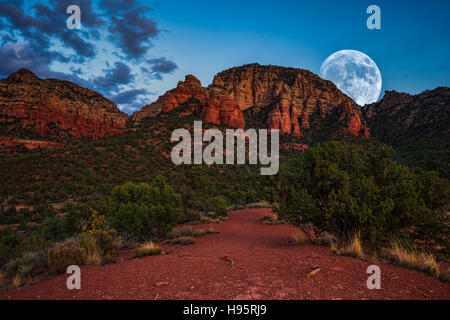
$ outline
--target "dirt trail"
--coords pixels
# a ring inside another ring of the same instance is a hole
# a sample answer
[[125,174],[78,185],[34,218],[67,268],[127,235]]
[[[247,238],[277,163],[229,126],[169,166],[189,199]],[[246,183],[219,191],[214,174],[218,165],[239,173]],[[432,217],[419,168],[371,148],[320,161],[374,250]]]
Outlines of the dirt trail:
[[[198,238],[195,245],[180,247],[171,247],[174,251],[169,255],[152,256],[130,260],[107,266],[92,266],[82,267],[82,290],[68,290],[66,286],[67,274],[26,287],[0,293],[0,299],[450,299],[450,285],[436,280],[422,273],[378,262],[381,269],[381,290],[370,290],[366,288],[366,270],[369,263],[350,258],[332,255],[328,248],[312,245],[295,246],[288,243],[292,234],[299,232],[297,228],[286,225],[264,225],[257,221],[264,215],[270,214],[270,209],[252,209],[231,212],[228,220],[220,224],[202,225],[197,228],[212,227],[221,232]],[[314,265],[319,265],[322,270],[311,278],[306,277]]]

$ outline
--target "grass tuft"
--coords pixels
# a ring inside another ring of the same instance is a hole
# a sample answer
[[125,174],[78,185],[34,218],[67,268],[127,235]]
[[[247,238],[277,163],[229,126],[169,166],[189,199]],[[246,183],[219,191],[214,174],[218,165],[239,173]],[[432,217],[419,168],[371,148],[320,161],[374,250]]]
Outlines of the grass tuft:
[[337,254],[349,256],[356,258],[363,259],[364,257],[364,251],[361,239],[359,234],[354,234],[347,242],[339,246],[333,242],[331,244],[330,248],[332,252]]
[[427,273],[434,277],[439,278],[440,274],[440,271],[438,263],[434,255],[430,253],[419,253],[415,245],[410,245],[406,246],[400,241],[396,239],[391,240],[389,248],[383,248],[381,251],[381,257],[387,259],[393,263],[406,268],[417,270]]
[[151,241],[148,242],[138,247],[135,251],[135,255],[136,257],[140,257],[152,255],[158,255],[162,253],[162,248],[158,245],[154,243]]
[[304,245],[306,242],[306,236],[301,232],[294,234],[292,237],[294,241],[295,245]]

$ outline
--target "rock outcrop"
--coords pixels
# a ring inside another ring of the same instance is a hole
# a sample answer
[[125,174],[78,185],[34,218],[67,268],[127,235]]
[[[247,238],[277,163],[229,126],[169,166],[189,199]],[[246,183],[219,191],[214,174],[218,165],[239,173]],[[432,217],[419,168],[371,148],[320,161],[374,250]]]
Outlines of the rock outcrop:
[[394,91],[387,91],[382,99],[377,103],[368,105],[363,108],[363,113],[374,137],[384,142],[394,144],[403,144],[412,139],[416,140],[437,138],[440,139],[446,137],[450,132],[450,88],[446,87],[440,87],[433,90],[429,90],[417,95],[412,95],[405,93],[401,93]]
[[274,66],[262,66],[258,64],[249,64],[241,67],[237,67],[221,72],[214,77],[213,85],[224,88],[237,103],[242,110],[246,110],[246,119],[256,112],[249,110],[255,107],[267,114],[262,116],[267,128],[277,128],[282,133],[300,137],[309,131],[314,126],[325,124],[325,120],[332,115],[337,117],[339,133],[354,135],[370,135],[361,116],[359,108],[353,100],[341,92],[333,83],[322,79],[316,75],[306,70]]
[[360,109],[354,101],[337,89],[333,83],[322,79],[310,72],[305,70],[273,66],[261,66],[257,64],[252,64],[234,68],[218,73],[214,78],[213,84],[206,88],[201,87],[200,81],[192,75],[187,75],[185,81],[179,81],[177,88],[168,91],[155,102],[143,107],[141,111],[134,113],[133,120],[139,121],[146,117],[153,117],[160,113],[172,110],[191,99],[200,101],[197,103],[189,103],[189,109],[201,114],[205,120],[215,123],[219,123],[236,127],[243,127],[245,122],[246,127],[265,127],[271,129],[279,129],[282,134],[291,135],[298,138],[319,130],[330,121],[338,121],[334,134],[369,135],[369,131],[361,117]]
[[193,112],[201,115],[204,120],[216,124],[223,124],[232,127],[244,128],[244,118],[243,113],[236,102],[230,96],[225,90],[214,86],[206,88],[202,87],[200,82],[194,75],[187,75],[184,81],[179,81],[177,87],[167,92],[158,98],[155,102],[145,106],[139,111],[134,113],[132,119],[138,122],[147,117],[153,117],[162,112],[168,112],[178,107],[182,104],[188,105],[188,112],[183,112],[184,116]]
[[115,104],[94,91],[81,87],[70,82],[53,79],[41,79],[26,69],[21,69],[0,82],[0,126],[1,134],[5,136],[14,136],[27,139],[29,138],[44,137],[61,142],[65,142],[83,138],[91,138],[95,139],[124,132],[128,116],[119,110]]

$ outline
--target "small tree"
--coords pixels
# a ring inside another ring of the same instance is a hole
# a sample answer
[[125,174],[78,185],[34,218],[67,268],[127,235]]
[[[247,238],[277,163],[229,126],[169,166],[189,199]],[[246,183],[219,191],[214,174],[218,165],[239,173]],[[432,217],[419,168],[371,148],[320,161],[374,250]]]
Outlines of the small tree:
[[[341,244],[349,241],[352,236],[358,233],[366,244],[376,246],[392,235],[402,233],[410,237],[424,239],[425,232],[436,240],[446,232],[442,223],[444,213],[443,206],[448,203],[448,182],[439,179],[435,174],[423,176],[415,173],[406,167],[400,165],[393,161],[393,150],[389,147],[381,147],[376,150],[363,152],[355,147],[343,142],[331,142],[311,148],[299,159],[292,159],[280,169],[279,181],[277,183],[276,198],[279,205],[278,212],[280,217],[300,227],[312,226],[316,233],[330,232]],[[425,195],[427,190],[441,189],[439,193],[442,198],[438,199],[431,194]],[[426,191],[423,187],[423,180],[427,183]]]
[[140,240],[147,239],[152,235],[160,236],[170,232],[175,225],[180,221],[181,215],[181,199],[166,182],[162,175],[157,175],[150,184],[142,183],[136,184],[129,182],[114,188],[111,193],[108,203],[110,214],[108,219],[111,223],[112,227],[121,232],[125,232],[134,236]]

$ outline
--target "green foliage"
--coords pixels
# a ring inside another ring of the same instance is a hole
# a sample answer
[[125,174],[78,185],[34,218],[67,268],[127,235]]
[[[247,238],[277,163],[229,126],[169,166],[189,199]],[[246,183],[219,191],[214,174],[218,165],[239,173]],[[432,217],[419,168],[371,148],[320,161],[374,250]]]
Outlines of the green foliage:
[[116,230],[112,229],[106,224],[104,215],[99,215],[98,211],[92,211],[92,213],[89,220],[84,223],[82,227],[82,231],[79,236],[80,245],[84,248],[88,255],[93,255],[91,254],[98,253],[102,257],[106,257],[111,256],[115,253],[117,246]]
[[138,240],[146,240],[153,236],[162,236],[167,234],[181,219],[181,199],[167,183],[163,177],[159,175],[152,180],[150,184],[144,183],[133,183],[129,182],[112,189],[110,197],[104,200],[93,201],[80,206],[77,210],[82,216],[86,216],[86,211],[95,210],[106,217],[106,221],[113,228],[122,234],[133,237]]
[[[363,152],[344,142],[330,142],[307,150],[301,158],[291,160],[281,168],[277,191],[277,199],[279,203],[279,217],[296,225],[305,226],[311,224],[319,235],[326,231],[334,235],[341,244],[348,243],[355,234],[360,234],[363,241],[371,246],[378,245],[394,234],[402,233],[416,239],[440,241],[446,232],[443,207],[448,201],[448,182],[439,179],[435,173],[418,174],[407,168],[393,161],[393,150],[389,147],[381,147]],[[431,193],[437,191],[436,196]]]
[[76,265],[81,266],[85,264],[87,258],[85,250],[74,240],[67,240],[61,243],[56,243],[47,253],[47,262],[50,269],[59,273],[65,272],[68,266],[72,265]]

